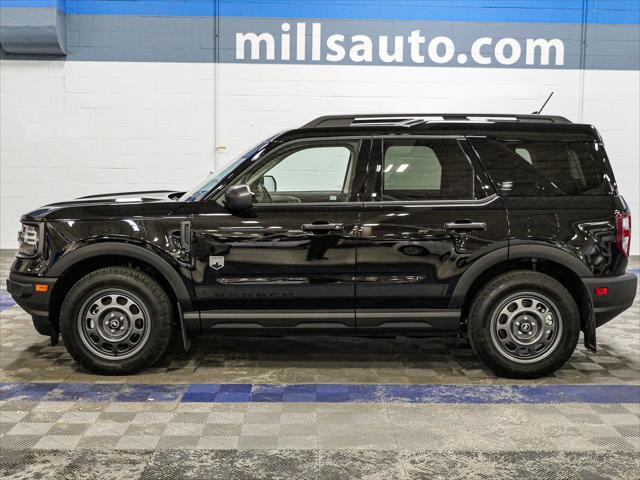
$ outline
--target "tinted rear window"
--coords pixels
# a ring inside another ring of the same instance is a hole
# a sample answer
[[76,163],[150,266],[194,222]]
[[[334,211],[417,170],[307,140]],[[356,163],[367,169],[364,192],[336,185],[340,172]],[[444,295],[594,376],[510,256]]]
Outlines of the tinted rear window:
[[521,196],[550,195],[608,195],[614,191],[613,178],[603,148],[593,141],[511,141],[507,140],[471,139],[472,143],[499,192],[504,195]]

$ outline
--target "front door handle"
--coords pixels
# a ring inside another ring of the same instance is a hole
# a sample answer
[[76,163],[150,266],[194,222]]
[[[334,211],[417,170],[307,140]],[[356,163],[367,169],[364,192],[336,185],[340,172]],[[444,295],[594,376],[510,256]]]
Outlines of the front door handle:
[[466,231],[479,230],[486,230],[486,222],[475,222],[469,221],[463,220],[465,221],[461,221],[449,222],[445,223],[445,229],[448,230]]
[[326,223],[318,224],[313,223],[309,224],[302,224],[302,231],[323,231],[327,232],[334,231],[342,231],[344,228],[344,224],[340,223]]

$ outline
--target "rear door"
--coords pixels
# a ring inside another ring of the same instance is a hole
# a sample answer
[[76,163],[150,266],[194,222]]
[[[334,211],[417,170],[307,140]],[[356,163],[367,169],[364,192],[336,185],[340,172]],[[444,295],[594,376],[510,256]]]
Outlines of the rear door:
[[358,255],[356,290],[356,321],[358,327],[381,327],[456,328],[459,312],[446,311],[453,291],[461,276],[477,258],[498,247],[506,245],[507,225],[505,210],[464,137],[379,137],[374,141],[370,171],[375,172],[370,194],[364,203]]

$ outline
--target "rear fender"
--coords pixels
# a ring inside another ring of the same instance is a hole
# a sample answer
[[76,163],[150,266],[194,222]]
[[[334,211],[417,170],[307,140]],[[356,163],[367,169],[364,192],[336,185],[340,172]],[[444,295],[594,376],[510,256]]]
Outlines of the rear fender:
[[[571,270],[578,278],[587,277],[593,277],[592,271],[576,256],[555,246],[533,243],[499,248],[476,260],[472,266],[463,274],[458,282],[450,299],[449,309],[463,309],[468,293],[475,282],[479,279],[481,275],[489,269],[507,261],[522,259],[540,259],[559,264]],[[584,344],[591,351],[596,351],[596,324],[592,301],[583,284],[582,289],[577,302],[581,318],[581,329],[584,333]]]

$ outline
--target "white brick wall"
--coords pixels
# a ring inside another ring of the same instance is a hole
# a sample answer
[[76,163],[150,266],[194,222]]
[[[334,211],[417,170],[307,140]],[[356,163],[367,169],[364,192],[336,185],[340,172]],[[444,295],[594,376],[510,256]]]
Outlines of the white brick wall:
[[[621,189],[638,219],[640,214],[638,186],[640,175],[640,71],[531,70],[355,66],[332,66],[95,62],[1,61],[0,66],[0,156],[0,248],[14,248],[19,214],[44,204],[88,194],[142,189],[187,188],[199,181],[216,163],[216,144],[228,147],[218,155],[218,164],[224,164],[249,147],[280,130],[298,126],[319,115],[332,113],[403,112],[508,112],[529,113],[538,108],[551,90],[556,92],[545,112],[595,124],[603,135]],[[640,234],[635,220],[633,250],[639,253]]]
[[1,119],[0,130],[1,248],[14,248],[19,214],[44,204],[94,193],[146,189],[185,188],[195,183],[213,166],[214,138],[214,64],[182,64],[16,61],[3,61],[0,65],[0,87]]

